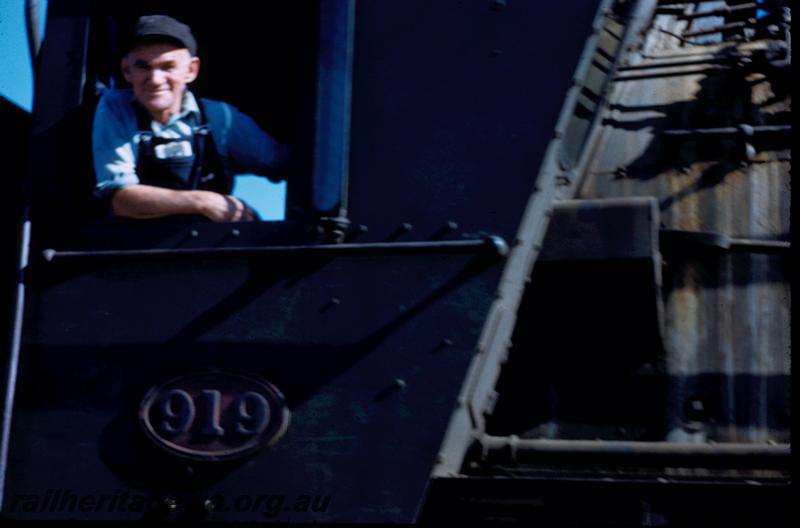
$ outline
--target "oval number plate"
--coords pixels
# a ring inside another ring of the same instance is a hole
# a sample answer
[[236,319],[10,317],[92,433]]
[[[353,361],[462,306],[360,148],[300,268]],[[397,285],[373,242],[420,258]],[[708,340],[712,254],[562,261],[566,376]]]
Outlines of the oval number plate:
[[228,371],[208,371],[181,376],[162,383],[149,390],[140,404],[139,418],[146,435],[160,447],[176,455],[202,461],[229,460],[246,456],[265,446],[274,444],[285,432],[288,426],[290,414],[283,395],[274,385],[254,375]]

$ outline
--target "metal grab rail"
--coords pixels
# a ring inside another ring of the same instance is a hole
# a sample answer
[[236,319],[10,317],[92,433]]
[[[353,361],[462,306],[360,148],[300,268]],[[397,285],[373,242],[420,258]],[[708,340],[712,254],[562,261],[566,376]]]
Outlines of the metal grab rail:
[[332,255],[403,255],[441,253],[477,253],[484,252],[504,258],[509,252],[509,246],[501,237],[491,236],[485,238],[455,241],[375,243],[277,246],[195,248],[82,251],[59,251],[52,249],[42,250],[44,261],[51,262],[58,260],[95,259],[181,257],[201,256],[205,257],[277,255],[307,255],[311,254]]
[[772,135],[787,135],[791,133],[791,125],[772,125],[754,126],[746,124],[741,124],[737,126],[710,128],[684,129],[675,129],[665,130],[660,134],[668,139],[684,140],[713,139],[711,140],[740,138],[748,138]]
[[633,459],[638,466],[648,461],[664,463],[678,462],[684,464],[700,465],[711,462],[715,465],[725,462],[761,467],[788,467],[791,454],[790,444],[696,443],[680,443],[661,441],[571,440],[563,439],[521,439],[515,436],[503,437],[484,435],[476,439],[481,448],[481,461],[504,461],[513,463],[524,462],[544,455],[551,456],[590,457],[593,463],[600,458]]

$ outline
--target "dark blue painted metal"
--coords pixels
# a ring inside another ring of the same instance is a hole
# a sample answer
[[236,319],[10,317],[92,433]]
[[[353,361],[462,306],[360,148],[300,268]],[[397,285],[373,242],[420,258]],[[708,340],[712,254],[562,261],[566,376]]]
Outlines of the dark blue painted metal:
[[532,190],[547,143],[551,139],[556,121],[599,4],[598,0],[575,0],[567,10],[558,2],[509,2],[506,8],[495,12],[489,2],[475,2],[410,0],[401,2],[360,2],[357,10],[348,216],[353,223],[370,226],[358,241],[382,241],[404,222],[415,226],[402,240],[427,239],[452,220],[461,228],[448,236],[484,231],[514,240],[523,208]]
[[[501,270],[496,260],[463,255],[322,258],[273,255],[267,258],[124,263],[93,266],[51,263],[35,267],[32,281],[9,468],[8,496],[44,493],[45,489],[66,489],[85,494],[120,489],[191,493],[196,497],[218,493],[230,498],[241,494],[332,495],[328,512],[308,517],[281,515],[294,520],[413,520],[429,480],[429,472]],[[195,477],[187,477],[183,466],[153,452],[138,431],[138,405],[150,385],[205,367],[230,368],[256,373],[282,389],[292,413],[292,424],[277,445],[240,465],[196,469]],[[231,520],[263,520],[262,512],[242,512],[226,517]],[[103,514],[103,518],[136,518],[136,514]],[[438,346],[445,336],[453,341],[445,350]],[[390,390],[399,378],[406,386]]]
[[[300,157],[291,203],[306,213],[289,212],[290,222],[269,225],[101,224],[78,230],[50,204],[66,200],[59,190],[88,191],[69,178],[89,178],[76,161],[61,175],[54,165],[74,150],[75,123],[90,124],[91,108],[78,108],[85,91],[69,91],[69,102],[44,102],[53,85],[42,85],[38,101],[41,122],[47,124],[37,147],[54,155],[30,168],[44,195],[36,203],[52,220],[35,233],[35,251],[140,251],[150,247],[189,250],[192,259],[59,259],[36,262],[30,281],[10,456],[6,514],[63,518],[63,512],[11,510],[14,497],[57,489],[95,495],[121,488],[168,496],[166,503],[190,518],[194,513],[178,508],[172,494],[186,493],[199,500],[210,495],[331,495],[328,510],[310,515],[279,511],[272,517],[295,520],[408,521],[416,519],[444,433],[498,284],[507,247],[496,238],[488,245],[478,241],[489,234],[512,240],[597,4],[586,0],[581,19],[554,7],[519,3],[500,10],[454,2],[359,3],[352,35],[352,1],[322,2],[319,9],[272,11],[280,15],[303,17],[316,35],[294,51],[302,61],[309,46],[320,45],[311,76],[305,63],[280,74],[301,84],[297,104],[313,93],[314,121],[297,109],[301,135],[296,146]],[[292,424],[277,445],[245,461],[189,466],[157,450],[138,429],[138,406],[149,388],[170,378],[209,367],[246,370],[279,386],[292,413]],[[57,37],[43,46],[43,60],[79,88],[87,77],[115,78],[106,57],[95,57],[83,47],[91,17],[94,43],[123,29],[144,6],[89,10],[88,4],[53,3],[67,46],[61,51]],[[319,215],[345,214],[345,204],[359,243],[298,253],[291,249],[327,243],[326,236],[313,228]],[[232,512],[217,507],[210,519],[263,520],[265,511]],[[355,37],[351,137],[347,134],[350,47]],[[141,518],[140,512],[75,512],[85,518]],[[212,14],[192,9],[188,21],[202,32]],[[275,104],[256,89],[241,107]],[[541,26],[574,28],[575,38],[561,39]],[[204,95],[217,96],[214,82],[205,81]],[[207,52],[210,63],[229,51]],[[253,246],[278,246],[264,253]],[[254,248],[236,253],[223,248]]]

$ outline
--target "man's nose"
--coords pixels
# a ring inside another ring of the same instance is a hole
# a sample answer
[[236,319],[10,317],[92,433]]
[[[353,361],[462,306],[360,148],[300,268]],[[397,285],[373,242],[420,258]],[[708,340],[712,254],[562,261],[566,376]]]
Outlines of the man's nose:
[[148,72],[147,77],[147,81],[153,84],[159,84],[164,81],[166,76],[166,72],[158,68],[151,68]]

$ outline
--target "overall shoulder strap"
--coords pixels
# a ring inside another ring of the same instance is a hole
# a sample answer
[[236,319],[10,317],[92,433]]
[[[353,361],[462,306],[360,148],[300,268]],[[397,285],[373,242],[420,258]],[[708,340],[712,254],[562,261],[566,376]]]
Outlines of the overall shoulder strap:
[[209,125],[217,149],[220,155],[227,158],[229,141],[229,133],[232,121],[232,112],[230,107],[227,103],[203,98],[198,98],[198,105],[203,116],[203,121]]
[[207,173],[212,172],[217,173],[218,177],[212,185],[215,190],[229,193],[233,185],[232,174],[226,161],[228,157],[228,132],[232,122],[230,106],[225,103],[203,98],[197,98],[198,106],[200,110],[202,124],[207,127],[208,132],[204,136],[204,151],[201,162],[203,166],[202,172]]

